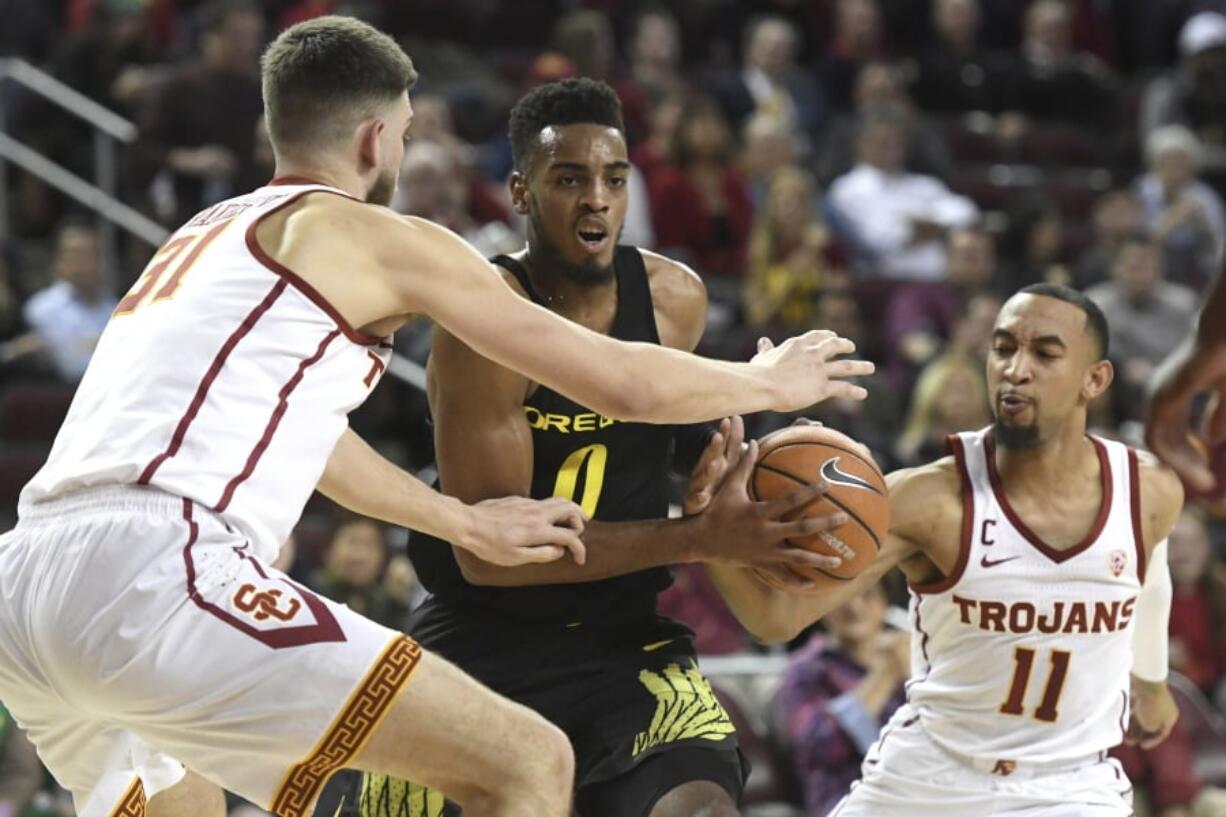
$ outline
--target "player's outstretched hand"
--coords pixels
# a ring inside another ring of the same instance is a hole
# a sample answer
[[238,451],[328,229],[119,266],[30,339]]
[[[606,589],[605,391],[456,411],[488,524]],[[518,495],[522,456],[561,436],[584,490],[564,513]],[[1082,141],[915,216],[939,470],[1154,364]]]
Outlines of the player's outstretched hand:
[[761,502],[752,500],[748,493],[748,485],[757,456],[757,441],[744,445],[744,426],[740,416],[723,420],[692,473],[683,508],[687,515],[699,515],[699,532],[695,542],[700,560],[742,566],[767,566],[789,564],[830,569],[839,567],[842,560],[788,545],[786,539],[803,537],[834,528],[846,521],[842,513],[785,521],[790,513],[815,501],[827,487],[823,484],[808,486],[780,499]]
[[1189,340],[1160,365],[1152,380],[1146,435],[1147,442],[1152,451],[1175,471],[1187,484],[1201,491],[1210,491],[1214,486],[1214,477],[1209,468],[1203,445],[1199,445],[1191,425],[1192,402],[1203,391],[1213,392],[1216,398],[1204,427],[1204,435],[1211,446],[1226,443],[1226,345],[1205,350]]
[[830,398],[863,400],[868,392],[861,386],[847,382],[848,378],[867,376],[873,374],[874,366],[871,362],[840,358],[855,352],[855,343],[827,330],[813,330],[804,334],[790,338],[777,347],[766,337],[758,340],[758,353],[751,362],[767,369],[778,393],[776,410],[791,411],[803,409]]
[[1146,750],[1151,749],[1160,744],[1168,737],[1179,717],[1178,708],[1165,682],[1154,682],[1144,681],[1134,676],[1132,682],[1131,717],[1125,740],[1128,745],[1137,745]]
[[470,521],[468,533],[458,544],[484,560],[502,566],[508,566],[555,561],[569,552],[577,564],[585,563],[586,551],[580,537],[588,518],[574,502],[559,498],[536,500],[520,497],[507,497],[483,501],[469,506]]

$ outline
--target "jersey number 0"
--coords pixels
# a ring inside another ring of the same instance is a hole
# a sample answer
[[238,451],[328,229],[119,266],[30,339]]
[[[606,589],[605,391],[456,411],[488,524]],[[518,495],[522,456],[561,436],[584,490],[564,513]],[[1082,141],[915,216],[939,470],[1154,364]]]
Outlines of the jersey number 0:
[[[594,516],[602,490],[608,455],[608,448],[602,444],[591,444],[573,451],[560,466],[554,487],[553,496],[569,499],[578,503],[585,514],[590,517]],[[584,478],[581,498],[576,497],[580,473]]]

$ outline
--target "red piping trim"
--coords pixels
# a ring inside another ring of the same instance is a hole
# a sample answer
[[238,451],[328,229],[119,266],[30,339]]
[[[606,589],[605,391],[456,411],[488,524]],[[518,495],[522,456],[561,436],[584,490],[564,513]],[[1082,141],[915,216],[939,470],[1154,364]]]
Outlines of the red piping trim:
[[[325,190],[306,190],[290,196],[284,201],[253,219],[248,227],[245,238],[248,249],[259,263],[292,285],[332,319],[344,334],[352,341],[361,345],[371,346],[380,344],[385,339],[372,337],[352,327],[334,306],[311,285],[287,267],[274,259],[260,246],[256,237],[258,226],[263,220],[295,202],[304,195],[317,192],[348,196],[341,191]],[[294,185],[301,181],[293,181]]]
[[307,369],[322,358],[327,348],[340,333],[339,329],[333,331],[324,337],[311,357],[302,360],[294,374],[278,393],[278,402],[273,411],[261,437],[251,452],[241,472],[231,479],[213,510],[220,513],[228,507],[238,486],[249,479],[271,442],[288,407],[288,401],[290,396],[303,379]]
[[[183,502],[183,518],[189,526],[189,537],[183,551],[186,574],[186,588],[190,599],[202,610],[234,628],[273,649],[303,646],[309,644],[347,641],[346,637],[340,625],[325,603],[313,593],[282,577],[282,582],[304,601],[307,608],[314,615],[315,623],[308,625],[261,630],[238,618],[226,610],[204,599],[196,588],[194,563],[191,554],[191,549],[199,537],[199,525],[193,518],[193,503],[184,497]],[[257,572],[263,577],[267,577],[265,573],[257,568]]]
[[984,438],[989,478],[998,503],[1006,517],[1017,531],[1034,547],[1054,562],[1061,563],[1087,550],[1099,538],[1108,519],[1113,497],[1113,482],[1109,458],[1105,446],[1097,438],[1089,437],[1095,448],[1100,462],[1100,475],[1102,487],[1102,499],[1097,517],[1092,528],[1083,540],[1073,547],[1063,550],[1056,549],[1047,544],[1024,523],[1011,507],[1006,496],[1001,478],[997,470],[994,454],[994,442],[989,434]]
[[1143,523],[1141,511],[1141,486],[1137,453],[1132,447],[1127,448],[1130,489],[1130,508],[1134,542],[1136,551],[1138,580],[1143,584],[1145,579],[1147,559],[1143,533]]
[[246,317],[240,325],[223,344],[200,383],[192,400],[177,426],[167,447],[163,452],[150,461],[138,479],[138,484],[145,485],[149,484],[157,470],[167,459],[176,455],[191,425],[203,404],[209,390],[227,361],[230,354],[241,339],[253,329],[260,319],[280,296],[286,287],[286,282],[282,280],[276,283],[265,297]]
[[974,524],[974,498],[972,485],[966,460],[966,454],[963,442],[957,435],[950,435],[947,439],[947,443],[957,465],[961,487],[963,514],[960,548],[957,561],[952,572],[945,578],[937,581],[919,584],[908,582],[910,589],[918,594],[933,594],[945,592],[953,587],[962,576],[969,560]]

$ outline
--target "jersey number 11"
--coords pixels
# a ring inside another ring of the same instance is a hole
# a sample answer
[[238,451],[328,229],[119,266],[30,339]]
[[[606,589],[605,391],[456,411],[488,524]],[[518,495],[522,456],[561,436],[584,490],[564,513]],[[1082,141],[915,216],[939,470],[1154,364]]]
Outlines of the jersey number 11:
[[[1041,702],[1034,712],[1035,719],[1043,722],[1054,723],[1058,717],[1058,704],[1066,680],[1071,653],[1061,650],[1051,650],[1051,666]],[[1034,663],[1035,650],[1023,647],[1016,647],[1014,658],[1015,669],[1007,698],[1000,706],[999,711],[1003,714],[1019,716],[1024,714],[1024,700]]]

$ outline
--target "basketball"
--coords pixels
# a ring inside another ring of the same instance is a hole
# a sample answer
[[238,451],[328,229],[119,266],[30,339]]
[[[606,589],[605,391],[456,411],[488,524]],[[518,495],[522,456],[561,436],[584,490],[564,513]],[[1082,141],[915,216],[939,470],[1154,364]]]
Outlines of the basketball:
[[[888,528],[889,506],[888,491],[880,468],[851,438],[834,429],[817,425],[795,425],[770,434],[759,441],[759,456],[750,480],[750,494],[756,500],[777,499],[824,479],[829,487],[824,495],[789,515],[789,519],[811,516],[822,516],[841,511],[849,518],[839,527],[801,539],[789,540],[789,544],[823,554],[842,557],[843,562],[838,568],[829,570],[788,564],[783,566],[820,586],[831,586],[852,579],[873,562]],[[775,586],[780,586],[773,575],[758,570],[759,577]]]

